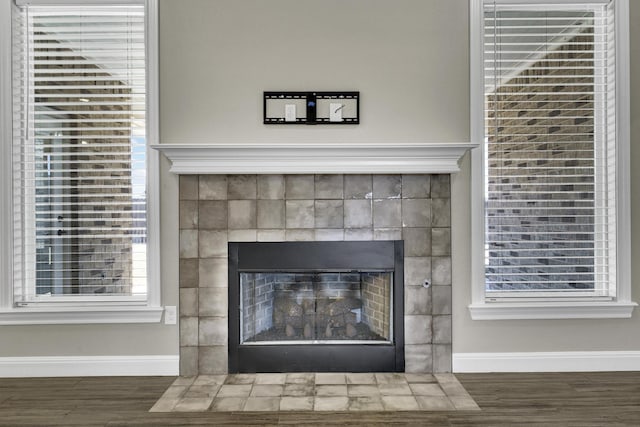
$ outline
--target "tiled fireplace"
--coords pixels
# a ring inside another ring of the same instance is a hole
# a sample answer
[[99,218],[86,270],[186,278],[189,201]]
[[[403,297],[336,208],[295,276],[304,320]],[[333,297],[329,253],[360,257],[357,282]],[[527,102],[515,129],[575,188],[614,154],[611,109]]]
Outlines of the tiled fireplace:
[[451,368],[451,305],[450,174],[208,174],[180,174],[179,196],[180,264],[180,375],[228,373],[229,369],[228,262],[228,242],[355,241],[404,240],[404,359],[406,372],[449,372]]

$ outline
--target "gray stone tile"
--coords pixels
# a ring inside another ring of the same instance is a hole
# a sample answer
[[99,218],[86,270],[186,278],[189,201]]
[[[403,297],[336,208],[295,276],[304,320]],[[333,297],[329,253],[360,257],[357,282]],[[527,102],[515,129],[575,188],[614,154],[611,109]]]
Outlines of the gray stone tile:
[[314,208],[314,200],[287,200],[285,209],[286,211],[286,229],[298,229],[313,228],[314,226],[315,215]]
[[228,287],[228,258],[224,258],[203,258],[199,260],[199,287]]
[[215,230],[200,230],[198,233],[198,240],[199,254],[201,258],[226,257],[228,256],[228,236],[227,231]]
[[199,289],[199,316],[210,316],[223,317],[227,316],[228,310],[228,303],[227,288],[219,287],[208,287]]
[[257,373],[253,384],[268,385],[282,385],[286,383],[287,373]]
[[198,230],[179,230],[179,254],[180,258],[198,258]]
[[315,240],[315,230],[311,229],[286,229],[285,232],[285,241],[311,241]]
[[451,315],[438,315],[433,317],[433,344],[451,344],[452,330],[451,319]]
[[481,410],[475,401],[470,397],[459,397],[455,396],[449,398],[456,410],[474,410],[478,411]]
[[227,200],[227,177],[224,175],[200,175],[199,180],[199,200]]
[[176,412],[199,412],[207,410],[211,404],[213,398],[186,398],[186,397],[179,400],[173,410]]
[[402,225],[401,210],[401,201],[398,199],[374,199],[373,204],[373,224],[374,228],[384,228],[401,227]]
[[186,391],[184,398],[209,398],[213,399],[214,398],[222,384],[202,385],[196,385],[195,383]]
[[[407,380],[410,384],[415,383],[437,383],[436,378],[432,374],[426,373],[409,373],[405,372],[405,376]],[[430,355],[430,350],[429,353]]]
[[243,410],[244,411],[260,412],[269,411],[278,411],[280,406],[280,397],[248,397]]
[[344,241],[344,230],[340,229],[315,229],[315,240],[320,241]]
[[280,397],[283,395],[284,385],[272,384],[254,384],[251,392],[250,396],[255,397]]
[[410,387],[414,395],[427,396],[431,396],[446,397],[444,392],[438,383],[411,383]]
[[408,175],[402,175],[402,198],[430,198],[430,188],[431,184],[430,179],[430,175]]
[[377,384],[377,382],[374,373],[347,373],[346,376],[347,384],[352,385],[373,385]]
[[180,347],[179,368],[181,376],[194,376],[198,374],[198,347]]
[[223,384],[218,392],[217,397],[245,397],[243,398],[249,397],[252,388],[252,384],[240,384],[236,385],[228,384]]
[[432,256],[447,256],[451,255],[450,228],[432,228]]
[[431,259],[426,257],[405,257],[404,262],[404,276],[405,286],[423,286],[426,279],[431,279]]
[[347,396],[347,385],[343,384],[337,385],[321,384],[323,385],[316,385],[315,391],[317,396]]
[[405,344],[429,344],[432,340],[432,321],[431,316],[425,315],[405,315]]
[[344,200],[344,228],[372,228],[372,200]]
[[369,241],[373,240],[373,230],[370,228],[362,228],[358,229],[344,229],[345,235],[345,241]]
[[244,384],[250,384],[248,385],[254,384],[256,378],[256,374],[231,374],[226,377],[225,384],[237,385]]
[[346,384],[346,375],[343,373],[315,373],[315,385],[342,385]]
[[355,385],[348,385],[348,396],[380,396],[380,390],[377,384],[357,384]]
[[432,372],[433,361],[432,358],[432,344],[424,344],[420,345],[405,345],[405,373],[428,373]]
[[440,174],[436,175],[431,175],[431,198],[450,198],[450,175],[446,174]]
[[280,411],[309,411],[313,410],[314,402],[314,397],[283,396],[280,401]]
[[285,204],[284,200],[258,200],[257,205],[257,227],[260,229],[281,229],[285,227]]
[[315,191],[314,175],[285,175],[285,197],[287,200],[302,199],[314,199]]
[[447,397],[429,396],[415,396],[417,400],[421,410],[430,411],[449,411],[457,409],[453,405],[451,401]]
[[401,175],[373,175],[373,199],[401,198],[401,190],[402,184]]
[[452,354],[451,344],[433,344],[433,373],[451,372]]
[[228,229],[252,229],[256,228],[257,222],[257,217],[256,200],[230,200],[228,203]]
[[431,288],[426,288],[423,286],[405,286],[404,298],[405,302],[405,309],[404,311],[405,315],[426,315],[432,313],[432,309]]
[[176,398],[165,398],[163,397],[158,400],[148,412],[172,412],[174,408],[180,399]]
[[198,346],[198,317],[180,317],[179,324],[179,338],[180,346],[186,347],[187,346]]
[[199,373],[202,375],[217,375],[226,374],[228,371],[228,346],[226,345],[212,346],[204,346],[200,345],[198,358],[199,366]]
[[285,182],[284,175],[258,175],[257,180],[257,199],[281,200],[284,199],[285,193]]
[[373,230],[373,240],[382,240],[386,241],[391,240],[402,240],[402,228],[377,228]]
[[256,199],[257,193],[257,175],[231,175],[227,177],[228,183],[228,189],[227,191],[228,199],[233,200]]
[[452,277],[451,276],[452,272],[451,259],[450,257],[432,257],[432,283],[435,285],[451,285],[452,281]]
[[448,314],[452,314],[452,293],[451,286],[432,286],[432,301],[433,303],[432,314],[437,315]]
[[326,397],[316,397],[314,403],[313,411],[347,411],[349,404],[349,398],[346,396],[338,396]]
[[257,229],[239,229],[237,230],[229,230],[228,235],[228,242],[257,242]]
[[192,259],[179,259],[179,284],[180,288],[188,288],[197,287],[199,279],[198,274],[198,269],[199,261],[196,257]]
[[385,373],[375,373],[376,380],[378,384],[407,384],[406,379],[403,374],[399,373],[391,373],[387,372]]
[[198,200],[198,175],[179,175],[179,200]]
[[372,175],[359,175],[344,175],[344,199],[372,199],[373,186],[372,181]]
[[451,212],[450,199],[431,199],[431,221],[432,227],[450,227],[451,223]]
[[418,410],[419,406],[414,396],[382,396],[382,400],[385,410],[394,411],[409,411]]
[[259,229],[257,232],[257,241],[262,242],[272,242],[285,241],[285,233],[284,229],[277,229],[279,230],[271,229]]
[[179,201],[179,229],[193,229],[198,228],[198,201],[194,200]]
[[411,257],[425,257],[431,255],[431,229],[427,228],[417,228],[414,227],[410,228],[402,228],[402,235],[404,242],[404,255]]
[[198,211],[199,219],[199,229],[220,229],[224,230],[227,229],[228,220],[227,219],[227,201],[213,200],[204,200],[199,202],[199,207]]
[[315,385],[315,373],[286,373],[286,383],[297,384],[308,384]]
[[348,411],[383,411],[384,409],[381,398],[378,396],[355,396],[353,397],[349,397],[349,402]]
[[299,396],[297,397],[306,396],[315,396],[315,387],[311,384],[307,383],[299,384],[289,384],[289,383],[285,385],[283,392],[283,396]]
[[378,388],[382,396],[401,396],[412,395],[412,392],[407,382],[403,383],[396,383],[382,384],[378,384]]
[[218,317],[205,317],[199,316],[199,344],[202,346],[220,346],[226,344],[228,336],[227,329],[227,322],[226,318]]
[[[186,387],[187,387],[193,384],[196,378],[197,378],[196,375],[187,375],[181,374],[180,376],[176,378],[170,387],[185,386],[185,390],[183,391],[186,391]],[[179,397],[183,395],[185,393],[175,393],[175,392],[171,394],[167,394],[166,396],[175,397]]]
[[224,384],[225,380],[227,376],[226,374],[219,374],[215,375],[198,375],[192,385],[219,385]]
[[179,303],[180,311],[179,309],[180,316],[198,316],[198,288],[181,288],[179,292]]
[[431,227],[431,199],[402,199],[402,223],[403,227]]
[[344,217],[343,200],[315,200],[315,228],[338,228],[342,229],[344,224]]
[[315,175],[315,199],[343,199],[343,182],[344,180],[343,175],[339,174],[322,175]]
[[228,412],[241,411],[246,403],[247,398],[239,397],[216,397],[213,402],[210,408],[211,411],[220,412]]

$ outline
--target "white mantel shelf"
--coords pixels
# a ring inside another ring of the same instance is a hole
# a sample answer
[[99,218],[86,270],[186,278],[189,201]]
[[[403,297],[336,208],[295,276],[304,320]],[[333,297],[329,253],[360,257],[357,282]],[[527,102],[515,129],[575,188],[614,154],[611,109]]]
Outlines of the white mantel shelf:
[[384,144],[320,144],[316,143],[302,144],[252,144],[234,143],[232,144],[158,144],[151,147],[164,153],[172,163],[170,171],[177,174],[246,174],[317,173],[321,174],[340,173],[455,173],[459,171],[459,161],[467,151],[478,145],[473,143],[406,143]]

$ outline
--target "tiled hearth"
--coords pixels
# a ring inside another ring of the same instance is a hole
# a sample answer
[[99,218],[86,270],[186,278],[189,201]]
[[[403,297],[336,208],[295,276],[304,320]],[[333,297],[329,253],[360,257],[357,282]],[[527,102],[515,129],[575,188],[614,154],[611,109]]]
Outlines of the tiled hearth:
[[[228,374],[227,296],[228,280],[228,241],[404,240],[405,348],[405,371],[416,373],[451,372],[451,311],[450,178],[448,174],[426,175],[180,175],[180,375],[185,376]],[[431,287],[423,286],[426,278],[431,281]]]
[[352,373],[285,373],[275,374],[202,375],[195,377],[179,377],[149,411],[154,412],[195,412],[208,411],[219,412],[246,411],[434,411],[475,410],[480,409],[474,400],[452,374]]

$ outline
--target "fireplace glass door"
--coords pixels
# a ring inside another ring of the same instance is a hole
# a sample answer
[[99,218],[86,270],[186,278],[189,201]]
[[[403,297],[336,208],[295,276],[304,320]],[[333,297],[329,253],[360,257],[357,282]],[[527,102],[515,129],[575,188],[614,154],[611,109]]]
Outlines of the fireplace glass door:
[[393,272],[385,271],[334,271],[312,272],[240,272],[240,279],[240,343],[246,345],[275,344],[350,344],[359,342],[387,344],[393,341],[393,294],[392,290]]

